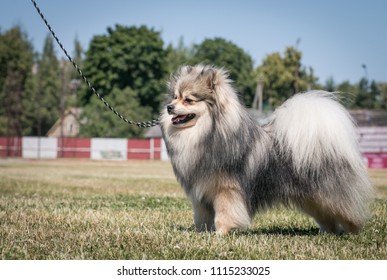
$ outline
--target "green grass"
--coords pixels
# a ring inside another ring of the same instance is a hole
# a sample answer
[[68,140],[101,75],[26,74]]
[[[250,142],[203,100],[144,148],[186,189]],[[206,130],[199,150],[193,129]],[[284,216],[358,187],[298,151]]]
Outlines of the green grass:
[[194,231],[192,217],[192,207],[174,178],[169,162],[154,161],[101,162],[64,160],[60,161],[4,161],[0,163],[0,259],[7,259],[387,259],[387,171],[371,171],[371,176],[377,188],[378,198],[372,206],[372,216],[363,231],[357,235],[346,235],[338,236],[318,233],[318,229],[312,219],[298,212],[280,207],[257,215],[249,229],[245,231],[235,232],[227,236],[218,236],[212,233],[198,233]]

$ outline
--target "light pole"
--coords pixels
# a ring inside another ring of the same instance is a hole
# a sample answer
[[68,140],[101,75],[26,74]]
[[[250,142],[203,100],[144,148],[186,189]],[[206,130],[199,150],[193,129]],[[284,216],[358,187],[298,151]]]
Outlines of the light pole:
[[255,95],[254,98],[252,105],[253,110],[254,109],[258,109],[259,114],[262,114],[263,108],[262,110],[263,104],[263,86],[264,82],[263,77],[262,75],[259,75],[258,78]]
[[368,83],[368,73],[366,64],[362,64],[361,66],[364,70],[365,74],[365,77]]

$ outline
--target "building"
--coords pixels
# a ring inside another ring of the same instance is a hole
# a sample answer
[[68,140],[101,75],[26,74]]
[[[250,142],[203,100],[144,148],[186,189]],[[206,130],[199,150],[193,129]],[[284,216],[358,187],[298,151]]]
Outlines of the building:
[[82,109],[78,108],[68,108],[64,113],[63,119],[63,123],[61,122],[61,118],[57,120],[55,124],[50,129],[47,134],[48,137],[57,137],[55,138],[63,137],[68,138],[77,137],[79,133],[80,127],[79,118],[82,111]]

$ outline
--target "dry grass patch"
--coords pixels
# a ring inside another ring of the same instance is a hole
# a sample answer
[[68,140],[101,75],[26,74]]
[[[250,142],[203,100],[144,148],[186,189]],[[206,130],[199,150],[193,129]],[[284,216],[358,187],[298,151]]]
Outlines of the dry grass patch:
[[0,163],[0,258],[5,259],[387,259],[387,171],[370,171],[378,191],[378,198],[372,207],[372,217],[361,234],[338,236],[318,233],[317,225],[310,218],[298,212],[279,207],[256,216],[251,227],[245,231],[235,232],[228,236],[218,236],[212,233],[196,233],[192,225],[192,210],[189,202],[176,182],[169,163],[155,161],[103,162],[63,160],[65,161],[36,161],[6,162]]

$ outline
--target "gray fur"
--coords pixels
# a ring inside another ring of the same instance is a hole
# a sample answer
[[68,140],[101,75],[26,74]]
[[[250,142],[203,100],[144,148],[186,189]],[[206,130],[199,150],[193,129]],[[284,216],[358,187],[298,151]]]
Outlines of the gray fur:
[[[201,197],[193,195],[194,189],[211,181],[211,177],[224,173],[238,183],[240,193],[248,210],[249,220],[258,211],[279,203],[289,206],[294,206],[313,216],[320,225],[322,231],[337,233],[341,231],[358,232],[362,227],[367,217],[367,206],[372,196],[372,188],[365,169],[359,163],[361,159],[360,154],[350,158],[340,152],[334,155],[327,153],[315,158],[319,163],[302,166],[298,166],[292,158],[297,151],[292,150],[276,132],[276,118],[270,124],[264,127],[258,126],[240,103],[230,105],[221,98],[235,99],[234,92],[224,70],[201,65],[193,67],[180,69],[169,81],[170,92],[167,104],[173,102],[175,91],[183,95],[185,89],[179,88],[179,80],[186,89],[193,83],[202,90],[191,93],[197,95],[199,102],[206,102],[206,107],[209,113],[207,118],[208,128],[202,129],[196,126],[182,129],[196,129],[200,135],[199,140],[191,145],[192,160],[181,161],[181,148],[175,141],[186,141],[190,146],[190,139],[185,139],[184,131],[170,127],[168,113],[164,112],[161,121],[163,135],[176,176],[194,205],[202,205],[207,209],[211,220],[216,214],[213,196],[205,195]],[[226,118],[231,113],[239,121],[235,121],[236,125],[231,127]],[[205,188],[218,188],[217,182]],[[321,139],[322,151],[324,151],[324,139]],[[206,223],[207,228],[215,225]],[[332,98],[332,95],[327,95],[323,98]]]

